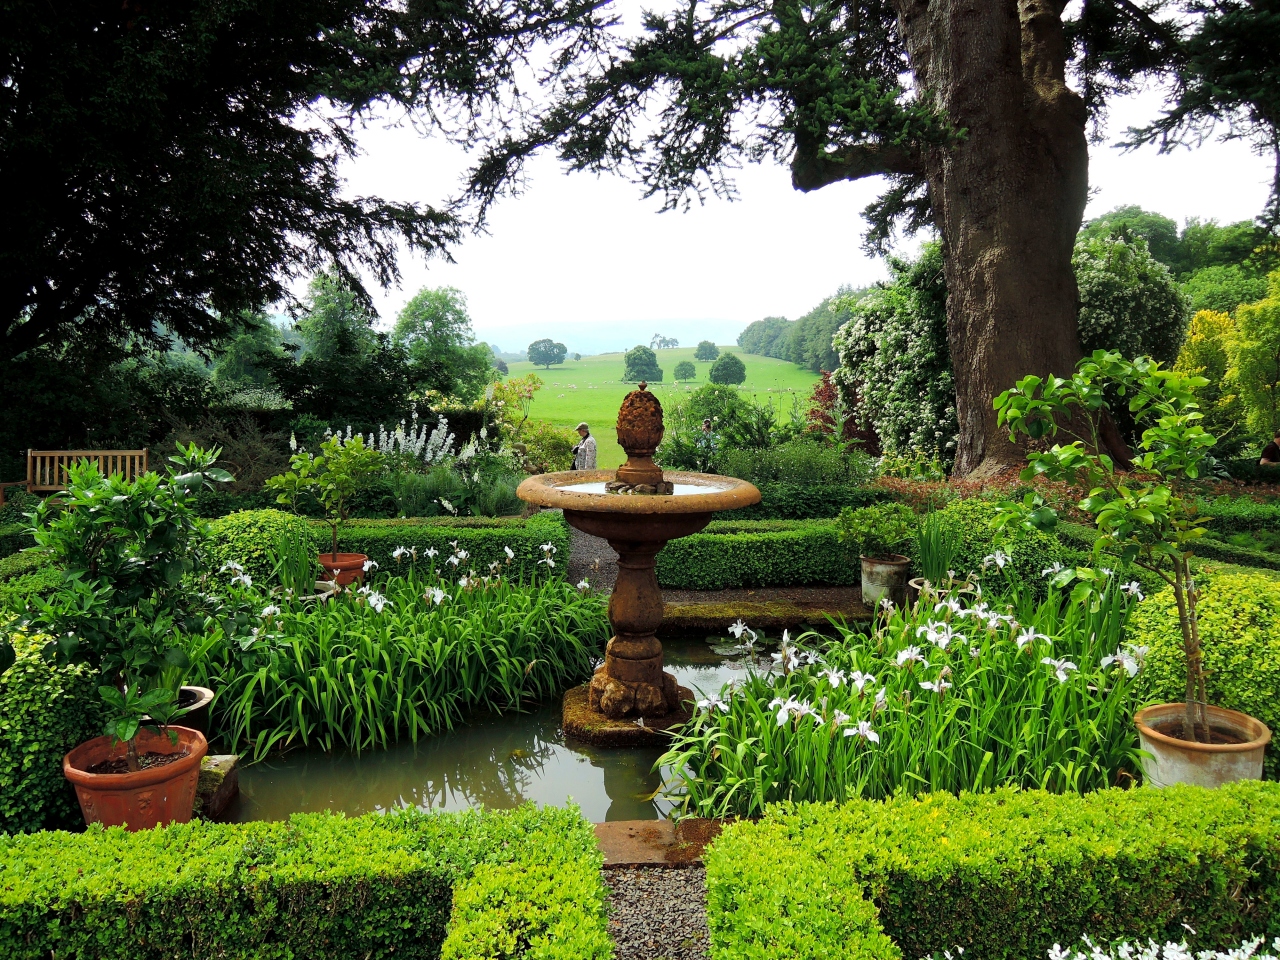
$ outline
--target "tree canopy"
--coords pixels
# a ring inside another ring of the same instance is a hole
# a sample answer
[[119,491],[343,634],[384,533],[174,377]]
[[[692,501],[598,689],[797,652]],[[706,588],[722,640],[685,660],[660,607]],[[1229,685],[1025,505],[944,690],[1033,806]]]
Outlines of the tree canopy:
[[392,332],[392,340],[406,348],[419,380],[429,381],[432,389],[465,399],[476,399],[490,378],[490,369],[495,366],[493,352],[489,344],[475,343],[465,296],[454,287],[424,288],[408,301],[398,316]]
[[729,385],[737,385],[743,383],[746,378],[746,370],[744,362],[735,354],[726,352],[721,355],[712,365],[708,372],[708,379],[712,384]]
[[673,379],[678,382],[689,381],[696,379],[697,375],[697,370],[695,364],[687,360],[678,362],[673,373]]
[[1187,301],[1166,267],[1151,255],[1144,240],[1139,238],[1129,241],[1117,238],[1085,238],[1078,242],[1073,260],[1080,296],[1079,333],[1081,349],[1089,356],[1096,350],[1117,351],[1127,358],[1149,356],[1171,365],[1178,355],[1190,316]]
[[710,362],[718,358],[720,352],[718,346],[710,340],[703,340],[698,343],[695,349],[694,359],[703,362]]
[[533,342],[528,346],[527,351],[528,360],[536,366],[540,365],[548,369],[552,365],[557,365],[563,363],[567,354],[567,349],[564,344],[553,341],[548,338],[544,338]]
[[624,371],[623,380],[627,382],[647,381],[652,382],[661,382],[663,378],[663,370],[658,364],[657,357],[653,350],[642,345],[637,345],[624,354]]
[[186,0],[162,4],[90,2],[48,5],[29,0],[7,0],[0,40],[0,177],[8,186],[0,200],[0,362],[65,337],[81,323],[99,337],[161,343],[172,334],[193,345],[206,345],[234,331],[240,314],[286,298],[290,278],[332,263],[361,301],[369,302],[356,274],[365,270],[384,286],[397,279],[396,244],[432,254],[459,236],[457,219],[445,210],[348,194],[338,173],[340,160],[356,151],[350,121],[385,106],[406,110],[450,135],[463,136],[494,107],[510,108],[513,82],[533,52],[551,43],[551,56],[585,53],[599,41],[599,25],[591,3],[583,0],[482,0],[446,6],[373,0]]

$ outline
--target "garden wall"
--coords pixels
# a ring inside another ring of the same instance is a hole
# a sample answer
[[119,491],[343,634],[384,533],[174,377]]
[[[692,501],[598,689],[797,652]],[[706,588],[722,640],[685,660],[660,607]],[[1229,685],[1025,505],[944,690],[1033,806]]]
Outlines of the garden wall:
[[325,814],[297,815],[286,822],[231,824],[195,823],[130,834],[121,829],[0,837],[0,955],[11,960],[77,956],[126,960],[181,957],[326,958],[486,958],[551,957],[573,960],[608,956],[601,859],[591,828],[576,811],[528,806],[510,812],[434,814],[413,811],[353,818]]
[[980,795],[931,794],[921,798],[832,805],[783,805],[759,821],[729,825],[707,853],[708,919],[714,956],[782,960],[903,960],[964,946],[966,958],[1043,958],[1054,943],[1072,945],[1084,933],[1103,943],[1120,938],[1190,941],[1193,946],[1225,946],[1253,934],[1280,934],[1280,784],[1247,781],[1212,791],[1191,787],[1102,791],[1080,797],[1006,790]]

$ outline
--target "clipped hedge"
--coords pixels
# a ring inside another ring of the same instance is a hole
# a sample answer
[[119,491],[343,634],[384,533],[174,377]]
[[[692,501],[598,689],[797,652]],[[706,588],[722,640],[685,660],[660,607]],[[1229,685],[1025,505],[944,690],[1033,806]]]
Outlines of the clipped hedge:
[[1102,944],[1117,938],[1181,941],[1193,927],[1192,946],[1223,945],[1253,934],[1280,934],[1280,786],[1245,781],[1212,791],[1191,787],[1101,791],[1082,796],[1004,789],[982,795],[934,793],[919,797],[834,805],[780,805],[761,821],[730,824],[706,853],[708,914],[713,956],[786,960],[897,960],[931,955],[945,947],[963,946],[968,955],[985,958],[1043,957],[1054,943],[1070,943],[1086,933]]
[[745,508],[717,513],[716,520],[756,520],[775,519],[786,520],[829,519],[838,515],[843,507],[848,506],[856,508],[894,501],[898,498],[893,492],[881,488],[850,484],[808,484],[777,482],[764,482],[756,484],[762,495],[761,503]]
[[[1197,610],[1206,674],[1206,695],[1211,704],[1252,715],[1280,734],[1280,589],[1280,583],[1265,575],[1245,573],[1219,573],[1202,580],[1202,590]],[[1138,679],[1137,694],[1148,702],[1180,702],[1185,695],[1185,660],[1177,612],[1172,590],[1168,588],[1137,605],[1129,624],[1130,642],[1150,647]],[[1265,752],[1264,771],[1269,780],[1280,778],[1280,752],[1274,739]]]
[[[570,531],[560,512],[542,512],[527,518],[420,518],[348,521],[339,533],[340,550],[365,554],[378,563],[383,571],[395,569],[398,564],[392,555],[396,547],[418,548],[420,566],[429,547],[439,551],[435,566],[440,569],[446,556],[453,552],[452,541],[469,552],[468,565],[483,574],[492,561],[506,562],[504,547],[510,547],[516,556],[507,576],[529,578],[547,569],[537,564],[543,557],[541,545],[550,542],[555,546],[555,572],[563,572],[567,566],[570,548]],[[311,535],[319,550],[328,550],[330,543],[329,528],[316,521],[311,527]]]
[[1035,589],[1038,593],[1047,590],[1047,579],[1042,572],[1056,562],[1074,566],[1079,553],[1068,548],[1055,537],[1037,530],[1021,528],[998,532],[991,527],[999,509],[995,501],[971,498],[951,502],[939,512],[946,525],[959,539],[960,549],[953,568],[962,576],[969,573],[983,574],[983,560],[998,548],[1012,559],[1002,571],[992,565],[984,576],[983,583],[993,582],[1002,574],[1009,582],[1018,582]]
[[281,536],[300,540],[312,537],[312,526],[310,521],[287,512],[275,509],[262,509],[233,513],[210,522],[208,526],[208,535],[202,543],[207,566],[216,573],[228,562],[240,563],[254,580],[268,580],[273,569],[270,553]]
[[[126,960],[181,957],[338,958],[438,957],[447,937],[446,957],[459,958],[608,957],[599,851],[590,826],[575,811],[527,806],[508,812],[433,814],[414,810],[349,818],[330,814],[297,815],[285,822],[218,824],[200,822],[135,833],[94,828],[83,834],[50,833],[0,838],[0,955],[11,960],[77,956]],[[450,932],[451,900],[458,904]]]
[[[1280,502],[1260,502],[1250,498],[1221,496],[1212,500],[1200,499],[1197,503],[1201,516],[1212,519],[1208,525],[1215,536],[1225,533],[1247,532],[1266,528],[1275,529],[1280,528]],[[1280,470],[1276,477],[1280,480]]]
[[19,521],[0,524],[0,558],[9,556],[36,544],[30,530],[31,526],[28,521]]
[[59,586],[63,579],[62,571],[54,565],[48,554],[38,551],[28,550],[0,559],[0,609],[20,610],[25,608],[27,601],[35,595],[47,595]]
[[733,521],[712,521],[703,532],[669,542],[657,555],[658,584],[671,588],[700,589],[824,584],[847,585],[861,581],[857,555],[838,540],[838,527],[834,521]]
[[1204,537],[1195,542],[1194,551],[1197,557],[1238,565],[1280,570],[1280,554],[1251,547],[1238,546],[1210,537]]
[[101,734],[105,717],[98,693],[99,673],[84,664],[57,668],[39,654],[44,641],[13,629],[6,633],[18,656],[14,665],[0,676],[0,832],[15,833],[83,824],[75,792],[62,773],[62,757],[78,744]]

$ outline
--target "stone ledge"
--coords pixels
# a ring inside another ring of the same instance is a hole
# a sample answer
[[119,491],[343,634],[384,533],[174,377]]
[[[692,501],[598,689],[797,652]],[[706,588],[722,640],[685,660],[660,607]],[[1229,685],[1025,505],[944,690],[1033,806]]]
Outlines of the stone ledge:
[[239,755],[207,755],[202,759],[193,808],[193,816],[216,821],[239,794]]
[[670,713],[666,717],[646,719],[643,726],[631,719],[612,719],[589,706],[589,685],[584,684],[566,691],[563,700],[562,726],[566,736],[600,747],[665,747],[669,745],[674,730],[688,720],[692,713],[695,696],[687,687],[678,687],[678,696],[683,709]]

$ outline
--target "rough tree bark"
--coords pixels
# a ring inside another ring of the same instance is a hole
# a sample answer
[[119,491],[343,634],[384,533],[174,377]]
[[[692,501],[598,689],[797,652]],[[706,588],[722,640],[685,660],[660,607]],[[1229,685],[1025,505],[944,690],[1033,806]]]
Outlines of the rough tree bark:
[[955,473],[983,477],[1022,460],[1022,453],[997,426],[991,399],[1027,373],[1069,375],[1080,355],[1077,332],[1078,293],[1070,258],[1087,199],[1088,169],[1085,103],[1065,82],[1067,51],[1061,19],[1063,4],[1047,0],[898,0],[899,20],[917,86],[964,135],[957,143],[929,149],[923,159],[936,224],[942,237],[948,292],[948,332],[957,390],[959,434]]

